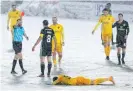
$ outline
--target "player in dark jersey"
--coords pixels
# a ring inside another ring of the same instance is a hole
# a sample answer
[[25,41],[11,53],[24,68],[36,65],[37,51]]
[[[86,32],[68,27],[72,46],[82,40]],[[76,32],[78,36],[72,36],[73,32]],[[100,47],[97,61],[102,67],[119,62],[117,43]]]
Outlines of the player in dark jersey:
[[[124,14],[120,13],[118,15],[119,20],[115,22],[113,26],[112,25],[113,29],[115,26],[117,29],[117,34],[116,38],[117,46],[117,51],[118,61],[118,65],[121,65],[121,60],[123,65],[124,63],[125,65],[124,56],[125,58],[126,48],[126,42],[129,32],[129,27],[128,22],[123,19],[123,15]],[[121,57],[121,53],[120,55],[121,49],[122,47],[122,60]]]
[[39,77],[44,77],[45,63],[44,64],[45,58],[46,57],[47,57],[48,63],[48,71],[47,76],[50,77],[51,70],[52,66],[51,58],[52,52],[52,39],[54,39],[55,43],[55,47],[56,45],[56,40],[54,32],[51,28],[48,27],[48,21],[46,20],[44,20],[43,23],[44,28],[42,29],[40,35],[38,39],[34,45],[32,49],[32,51],[34,51],[36,46],[40,43],[41,39],[42,40],[40,53],[40,57],[41,65],[40,64],[41,68],[41,75],[40,73]]

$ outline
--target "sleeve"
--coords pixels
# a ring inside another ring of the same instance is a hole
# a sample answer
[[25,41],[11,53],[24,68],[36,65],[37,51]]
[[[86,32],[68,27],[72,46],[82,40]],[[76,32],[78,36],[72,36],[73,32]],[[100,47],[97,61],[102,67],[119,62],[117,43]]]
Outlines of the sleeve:
[[43,38],[44,35],[43,30],[43,28],[40,33],[40,37]]
[[10,17],[10,11],[8,14],[8,18],[7,21],[9,25]]
[[52,36],[55,36],[55,34],[52,28]]
[[115,21],[115,19],[112,15],[112,23],[116,22]]
[[51,84],[56,85],[61,82],[60,81],[60,80],[58,79]]
[[127,21],[127,33],[126,34],[128,35],[130,30],[129,29],[129,25]]
[[64,30],[63,26],[61,26],[62,34],[62,39],[64,43]]
[[117,22],[115,22],[112,26],[112,28],[116,27],[117,26]]
[[25,30],[23,26],[23,36],[25,34]]

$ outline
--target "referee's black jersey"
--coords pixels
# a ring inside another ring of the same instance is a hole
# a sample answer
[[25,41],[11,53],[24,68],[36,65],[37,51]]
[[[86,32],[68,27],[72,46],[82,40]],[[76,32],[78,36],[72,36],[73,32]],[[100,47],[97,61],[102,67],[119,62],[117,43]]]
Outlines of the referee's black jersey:
[[113,25],[112,27],[114,28],[115,26],[117,29],[117,36],[119,36],[124,37],[124,36],[129,34],[129,25],[127,21],[123,20],[122,23],[119,23],[119,21],[116,21]]
[[55,37],[54,32],[51,28],[47,27],[45,27],[45,28],[41,30],[40,36],[42,37],[42,46],[41,44],[42,48],[48,49],[46,48],[51,48],[52,46],[52,39],[54,35]]

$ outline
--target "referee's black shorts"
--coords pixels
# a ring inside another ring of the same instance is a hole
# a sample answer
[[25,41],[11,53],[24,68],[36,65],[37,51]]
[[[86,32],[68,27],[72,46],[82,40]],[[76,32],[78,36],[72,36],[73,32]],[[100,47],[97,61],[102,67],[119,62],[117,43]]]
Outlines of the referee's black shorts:
[[15,54],[21,53],[22,49],[22,42],[19,42],[13,41],[13,48],[15,52]]

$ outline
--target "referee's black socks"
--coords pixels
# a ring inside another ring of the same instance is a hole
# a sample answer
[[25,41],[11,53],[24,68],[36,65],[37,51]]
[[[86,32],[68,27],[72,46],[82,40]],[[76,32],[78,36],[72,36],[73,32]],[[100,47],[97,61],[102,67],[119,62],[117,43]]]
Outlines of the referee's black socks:
[[12,65],[12,71],[15,71],[15,67],[17,62],[18,61],[14,59]]

